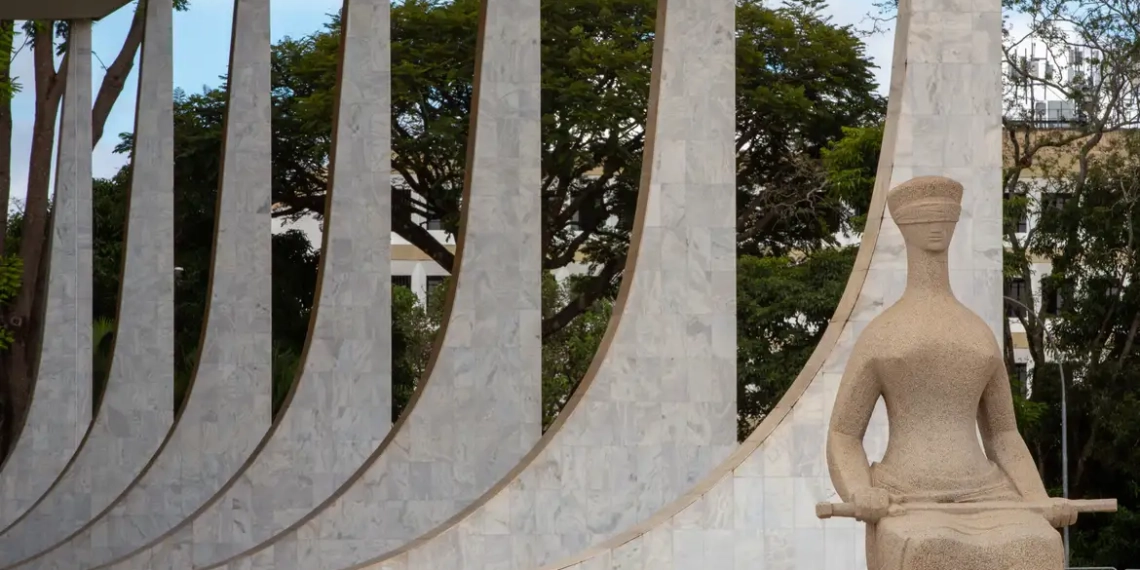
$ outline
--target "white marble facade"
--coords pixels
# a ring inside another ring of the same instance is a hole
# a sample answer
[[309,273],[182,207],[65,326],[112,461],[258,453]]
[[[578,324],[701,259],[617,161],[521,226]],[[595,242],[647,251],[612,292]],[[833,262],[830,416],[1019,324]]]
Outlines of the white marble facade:
[[0,568],[46,550],[86,524],[113,502],[142,470],[157,451],[172,424],[174,352],[173,148],[168,142],[173,138],[172,0],[148,0],[146,7],[145,42],[142,48],[139,90],[127,227],[127,246],[123,268],[112,366],[105,391],[90,431],[66,471],[39,503],[0,536]]
[[377,449],[391,428],[391,397],[390,204],[390,61],[388,35],[389,0],[351,0],[344,23],[346,42],[341,69],[331,192],[327,195],[319,288],[312,318],[314,322],[303,357],[302,372],[265,445],[232,485],[157,543],[107,568],[187,570],[218,564],[276,536],[319,507],[357,471]]
[[[541,435],[541,328],[540,105],[540,55],[537,0],[485,0],[475,100],[463,213],[448,306],[427,376],[388,443],[334,499],[297,526],[227,562],[227,568],[289,570],[351,567],[402,546],[462,511],[500,480],[531,450]],[[371,4],[387,8],[386,0],[349,0],[350,14]],[[375,26],[368,33],[388,36]]]
[[86,110],[91,108],[91,21],[78,19],[72,24],[70,45],[64,73],[69,84],[79,87],[65,90],[62,99],[55,181],[54,212],[50,219],[50,239],[45,249],[48,271],[41,348],[30,406],[20,436],[0,468],[0,529],[7,529],[36,504],[62,474],[83,440],[92,420],[92,224],[91,115]]
[[368,568],[388,570],[431,570],[449,568],[468,570],[533,570],[597,545],[644,521],[702,479],[736,447],[735,224],[734,2],[730,0],[664,0],[660,5],[647,130],[646,157],[629,259],[612,320],[591,370],[544,440],[512,476],[465,513],[414,544],[372,562]]
[[230,74],[227,123],[215,232],[214,255],[203,344],[190,391],[170,434],[149,466],[107,510],[59,545],[18,567],[74,570],[78,561],[85,568],[96,567],[130,554],[173,529],[217,493],[237,474],[269,429],[271,409],[271,350],[270,309],[271,305],[270,144],[269,0],[241,0],[235,13],[235,28],[240,30],[231,49],[231,68],[241,71]]
[[[957,297],[986,320],[1001,340],[1001,85],[1001,9],[999,0],[952,3],[929,0],[902,0],[895,48],[887,126],[875,193],[856,267],[834,317],[813,357],[780,403],[735,454],[717,472],[640,528],[634,528],[604,546],[547,567],[562,570],[611,570],[631,568],[662,570],[853,570],[865,568],[863,525],[850,519],[817,520],[813,505],[837,499],[827,471],[825,456],[826,430],[842,373],[854,341],[869,321],[900,297],[905,283],[905,252],[900,233],[884,208],[888,189],[915,176],[943,174],[965,184],[962,217],[949,252],[952,282]],[[886,416],[880,403],[864,442],[872,460],[881,457],[886,445]]]
[[[484,0],[461,239],[445,320],[426,378],[405,416],[388,432],[390,360],[388,303],[389,3],[385,0],[348,0],[333,182],[320,295],[302,377],[279,424],[269,428],[269,128],[268,0],[237,0],[222,202],[204,354],[187,406],[153,464],[117,499],[69,538],[19,568],[53,569],[240,570],[555,570],[729,570],[855,569],[864,567],[862,526],[850,520],[818,521],[813,505],[835,499],[823,456],[827,424],[847,355],[865,325],[902,294],[906,267],[902,239],[884,207],[887,189],[917,175],[946,175],[965,184],[963,212],[950,252],[951,282],[958,297],[1001,333],[1001,9],[999,0],[901,0],[883,156],[863,244],[842,301],[819,347],[791,389],[746,443],[736,447],[734,7],[732,0],[660,0],[643,180],[630,256],[613,320],[588,375],[558,421],[539,440],[540,338],[540,60],[538,0]],[[885,416],[880,408],[866,437],[870,456],[880,456],[886,445]],[[84,428],[48,429],[54,438],[82,436]],[[77,195],[84,191],[76,157]]]

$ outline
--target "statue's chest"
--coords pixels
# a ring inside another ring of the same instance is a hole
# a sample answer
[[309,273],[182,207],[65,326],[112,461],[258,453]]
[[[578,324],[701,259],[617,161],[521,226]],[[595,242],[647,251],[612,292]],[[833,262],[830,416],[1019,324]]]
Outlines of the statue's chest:
[[944,325],[929,322],[927,326],[904,327],[892,334],[889,345],[880,353],[884,356],[878,362],[880,377],[887,391],[902,389],[906,392],[916,390],[929,395],[941,394],[961,396],[967,394],[979,396],[992,377],[999,355],[996,341],[987,327],[964,323]]

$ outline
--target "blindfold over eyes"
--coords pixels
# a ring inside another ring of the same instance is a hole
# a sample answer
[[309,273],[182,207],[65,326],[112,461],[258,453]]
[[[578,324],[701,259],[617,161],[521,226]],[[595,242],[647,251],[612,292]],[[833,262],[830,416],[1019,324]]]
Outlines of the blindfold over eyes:
[[962,207],[954,202],[941,201],[928,201],[913,203],[900,208],[896,211],[891,212],[895,223],[899,225],[908,224],[944,222],[955,222],[959,220]]

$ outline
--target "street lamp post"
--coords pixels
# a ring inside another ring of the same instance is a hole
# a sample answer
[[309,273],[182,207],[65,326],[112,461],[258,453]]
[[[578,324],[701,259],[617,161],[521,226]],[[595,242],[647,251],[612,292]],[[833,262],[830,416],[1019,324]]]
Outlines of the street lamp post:
[[[1067,390],[1065,374],[1062,362],[1059,358],[1057,364],[1060,375],[1061,391],[1061,412],[1062,436],[1061,440],[1062,450],[1062,492],[1065,499],[1069,498],[1068,454],[1067,405],[1066,394]],[[1068,567],[1070,559],[1070,528],[1066,525],[1063,529],[1064,554],[1066,567]],[[1055,344],[1052,334],[1048,332],[1051,343]]]

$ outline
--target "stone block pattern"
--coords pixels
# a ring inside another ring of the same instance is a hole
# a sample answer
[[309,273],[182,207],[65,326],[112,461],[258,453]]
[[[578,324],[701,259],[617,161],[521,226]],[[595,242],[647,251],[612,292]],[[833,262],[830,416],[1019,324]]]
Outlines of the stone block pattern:
[[[863,525],[850,519],[818,520],[813,512],[816,502],[838,500],[828,474],[825,457],[826,430],[846,360],[857,337],[870,320],[902,295],[906,277],[905,252],[899,231],[884,209],[888,189],[915,176],[939,174],[957,179],[966,186],[962,217],[951,246],[950,262],[956,296],[1001,332],[1000,74],[1001,12],[998,0],[979,0],[965,5],[929,0],[903,0],[896,40],[887,126],[877,184],[861,249],[845,294],[819,347],[794,385],[746,443],[712,476],[649,521],[596,550],[584,552],[572,562],[550,566],[570,570],[609,570],[621,568],[652,568],[656,570],[788,570],[799,569],[854,570],[866,567]],[[872,460],[881,458],[888,442],[885,410],[880,402],[864,443]]]
[[[503,478],[540,439],[541,351],[540,66],[538,4],[537,0],[487,0],[478,67],[461,228],[445,323],[425,382],[376,458],[332,501],[299,526],[226,563],[228,568],[271,568],[275,570],[337,569],[360,563],[405,544],[457,514]],[[386,0],[348,0],[350,18],[387,7]],[[352,38],[360,34],[383,34],[387,50],[387,22],[349,31]],[[357,56],[346,50],[346,64]]]
[[270,79],[269,0],[241,0],[236,6],[229,81],[229,97],[209,299],[203,343],[189,395],[166,442],[149,467],[106,512],[62,544],[22,567],[73,570],[77,564],[89,569],[117,560],[160,538],[202,506],[237,474],[267,431],[270,423],[271,358]]
[[532,570],[594,546],[645,520],[701,479],[736,447],[735,224],[734,2],[723,0],[663,0],[659,7],[643,178],[629,260],[612,322],[593,366],[570,403],[534,453],[502,485],[463,516],[383,560],[375,560],[369,568],[389,570]]
[[6,529],[32,508],[65,470],[91,424],[92,414],[92,223],[91,116],[91,21],[78,20],[73,23],[66,73],[68,87],[62,96],[54,203],[50,243],[45,250],[48,267],[47,295],[43,318],[42,345],[31,402],[22,431],[14,447],[0,469],[0,529]]
[[379,446],[391,427],[391,320],[390,233],[391,229],[389,0],[351,0],[344,23],[346,43],[341,68],[331,192],[327,196],[319,290],[300,379],[264,447],[235,483],[161,542],[112,566],[123,570],[199,568],[227,560],[279,534],[317,508],[355,473]]
[[97,415],[85,440],[66,471],[39,503],[18,522],[0,536],[0,566],[13,564],[52,546],[87,523],[116,499],[145,467],[172,426],[174,350],[173,145],[172,0],[148,0],[142,52],[127,231],[112,368]]

